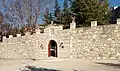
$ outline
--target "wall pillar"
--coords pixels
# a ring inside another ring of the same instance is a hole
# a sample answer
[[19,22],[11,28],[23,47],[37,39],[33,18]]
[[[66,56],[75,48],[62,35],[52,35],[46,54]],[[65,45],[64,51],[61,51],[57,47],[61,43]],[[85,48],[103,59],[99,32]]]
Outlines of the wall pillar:
[[35,32],[36,34],[40,34],[41,30],[40,32],[40,29],[36,29]]
[[3,36],[3,42],[5,42],[6,38],[6,36]]
[[75,29],[76,28],[76,24],[74,20],[73,20],[71,24],[70,22],[70,29]]
[[51,21],[51,24],[53,24],[53,21]]
[[25,35],[28,36],[30,35],[30,32],[26,32]]
[[69,54],[70,58],[73,58],[71,54],[73,47],[73,29],[77,28],[76,27],[75,19],[73,18],[72,24],[71,22],[70,25],[70,47]]
[[9,35],[9,38],[13,38],[13,35]]
[[117,24],[120,25],[120,18],[117,18]]
[[17,37],[21,37],[21,34],[17,34]]
[[91,27],[97,26],[97,21],[91,21]]

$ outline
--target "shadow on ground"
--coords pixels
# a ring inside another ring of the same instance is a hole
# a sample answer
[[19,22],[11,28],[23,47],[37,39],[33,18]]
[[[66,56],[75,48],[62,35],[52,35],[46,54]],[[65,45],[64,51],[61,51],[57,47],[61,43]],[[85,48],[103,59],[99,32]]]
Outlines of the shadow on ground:
[[42,67],[37,68],[34,66],[26,66],[24,70],[20,70],[23,71],[59,71],[61,70],[50,69],[44,68],[40,68]]
[[110,63],[104,63],[96,62],[94,63],[99,64],[109,66],[120,69],[120,64]]

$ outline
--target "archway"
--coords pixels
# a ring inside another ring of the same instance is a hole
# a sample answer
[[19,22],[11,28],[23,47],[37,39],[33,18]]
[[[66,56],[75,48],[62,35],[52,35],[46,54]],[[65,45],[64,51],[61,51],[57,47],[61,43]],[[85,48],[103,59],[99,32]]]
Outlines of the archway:
[[53,56],[53,57],[57,57],[57,44],[54,40],[50,40],[48,46],[48,57]]

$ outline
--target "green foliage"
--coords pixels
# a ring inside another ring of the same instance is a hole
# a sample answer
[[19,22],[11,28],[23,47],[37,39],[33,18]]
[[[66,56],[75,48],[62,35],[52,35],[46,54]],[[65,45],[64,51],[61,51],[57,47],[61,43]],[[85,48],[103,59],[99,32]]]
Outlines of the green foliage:
[[97,0],[76,0],[72,1],[71,9],[72,13],[75,13],[76,14],[75,18],[76,16],[76,20],[77,26],[90,26],[90,22],[95,20],[98,21],[98,25],[107,24],[108,24],[109,20],[110,12],[108,9],[109,3],[108,5],[108,0],[101,0],[103,1]]
[[68,0],[64,0],[64,4],[63,5],[64,9],[62,11],[62,24],[65,24],[63,25],[68,26],[70,24],[71,20],[71,16],[70,9],[68,7]]
[[[56,15],[54,20],[57,24],[61,24],[65,26],[65,27],[69,27],[69,25],[71,21],[70,9],[68,7],[68,0],[64,0],[63,6],[63,10],[60,10],[57,16]],[[56,13],[56,12],[55,11],[55,13]]]
[[68,1],[66,0],[64,0],[63,9],[64,7],[63,11],[65,11],[68,7]]

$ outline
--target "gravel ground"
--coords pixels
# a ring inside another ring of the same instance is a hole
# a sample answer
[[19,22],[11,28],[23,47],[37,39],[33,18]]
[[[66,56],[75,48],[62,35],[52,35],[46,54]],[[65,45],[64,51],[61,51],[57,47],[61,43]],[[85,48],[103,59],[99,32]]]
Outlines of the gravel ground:
[[[23,68],[23,67],[27,65],[34,66],[31,70],[32,71],[58,71],[56,70],[65,71],[120,71],[120,61],[114,60],[101,60],[97,61],[93,60],[87,60],[71,59],[49,59],[47,60],[38,60],[34,61],[30,60],[0,60],[0,71],[18,71],[18,70]],[[45,70],[42,70],[43,69]]]

